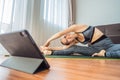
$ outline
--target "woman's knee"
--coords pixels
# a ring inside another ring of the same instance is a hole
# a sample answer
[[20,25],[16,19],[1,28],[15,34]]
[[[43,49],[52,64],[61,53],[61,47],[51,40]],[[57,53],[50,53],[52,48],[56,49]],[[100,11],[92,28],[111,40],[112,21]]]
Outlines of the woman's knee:
[[118,58],[120,58],[120,50],[116,51],[113,51],[109,52],[111,51],[107,52],[106,51],[106,56],[105,57]]

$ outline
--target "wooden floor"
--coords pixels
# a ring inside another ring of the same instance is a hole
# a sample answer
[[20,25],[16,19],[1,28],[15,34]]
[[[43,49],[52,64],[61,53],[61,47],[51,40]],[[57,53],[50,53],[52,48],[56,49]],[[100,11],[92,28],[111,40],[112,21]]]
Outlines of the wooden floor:
[[[0,67],[0,80],[120,80],[120,60],[115,59],[109,60],[111,59],[80,59],[72,58],[74,59],[66,58],[47,58],[47,60],[49,63],[51,67],[49,70],[45,70],[41,72],[39,72],[35,74],[29,74],[22,72],[10,69],[4,67]],[[2,60],[1,58],[0,60]]]

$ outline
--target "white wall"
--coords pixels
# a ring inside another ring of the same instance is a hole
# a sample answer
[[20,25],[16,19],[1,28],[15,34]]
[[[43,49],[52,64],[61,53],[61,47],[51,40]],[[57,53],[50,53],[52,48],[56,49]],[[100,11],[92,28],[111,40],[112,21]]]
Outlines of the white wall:
[[109,24],[120,23],[120,0],[76,0],[76,7],[75,5],[76,9],[76,23],[80,24],[80,23],[84,24],[93,25],[100,25]]

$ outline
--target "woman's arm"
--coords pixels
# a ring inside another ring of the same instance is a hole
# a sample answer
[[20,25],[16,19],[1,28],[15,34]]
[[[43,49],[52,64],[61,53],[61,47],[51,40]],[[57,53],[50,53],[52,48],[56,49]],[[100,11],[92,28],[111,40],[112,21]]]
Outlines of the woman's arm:
[[50,44],[50,42],[58,38],[59,38],[64,35],[70,32],[75,32],[75,29],[77,28],[74,28],[78,26],[75,25],[73,25],[71,26],[65,30],[59,32],[55,34],[47,40],[45,44],[42,46],[48,47]]
[[71,46],[76,44],[76,41],[73,41],[71,44],[62,46],[56,47],[45,47],[42,49],[49,50],[63,50],[68,48],[71,47]]

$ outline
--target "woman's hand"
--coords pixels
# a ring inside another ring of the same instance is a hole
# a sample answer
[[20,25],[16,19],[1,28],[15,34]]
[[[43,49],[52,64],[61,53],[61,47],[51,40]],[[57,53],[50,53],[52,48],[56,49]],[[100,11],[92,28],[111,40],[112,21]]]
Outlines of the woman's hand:
[[48,47],[40,46],[40,50],[42,51],[46,50],[50,50],[50,48]]
[[48,47],[40,46],[41,53],[42,51],[44,55],[51,55],[52,52]]

